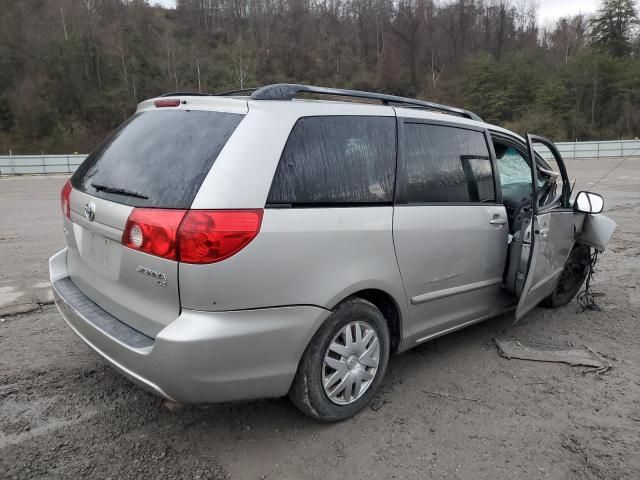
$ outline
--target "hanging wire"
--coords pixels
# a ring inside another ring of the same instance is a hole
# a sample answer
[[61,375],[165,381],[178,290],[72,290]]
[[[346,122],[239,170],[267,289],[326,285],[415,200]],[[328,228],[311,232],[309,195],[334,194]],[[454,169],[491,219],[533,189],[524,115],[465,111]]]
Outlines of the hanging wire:
[[596,311],[601,311],[604,309],[596,303],[596,299],[604,296],[604,293],[596,292],[592,291],[591,283],[595,274],[595,268],[598,258],[599,251],[596,250],[590,255],[589,268],[585,284],[585,288],[578,294],[577,299],[578,304],[581,306],[581,311],[583,312],[587,310]]

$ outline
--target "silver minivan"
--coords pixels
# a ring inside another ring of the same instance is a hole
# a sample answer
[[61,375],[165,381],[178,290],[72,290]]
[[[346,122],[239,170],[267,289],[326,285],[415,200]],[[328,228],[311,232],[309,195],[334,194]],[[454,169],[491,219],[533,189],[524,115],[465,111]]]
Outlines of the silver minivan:
[[[306,414],[325,422],[347,419],[368,404],[383,380],[389,357],[439,336],[511,310],[518,320],[541,302],[553,308],[567,304],[577,294],[589,271],[592,252],[605,250],[616,224],[602,215],[603,199],[585,191],[572,196],[570,180],[560,154],[552,142],[537,136],[523,137],[484,122],[471,112],[413,99],[356,91],[282,84],[219,95],[175,93],[142,102],[132,116],[89,155],[60,193],[67,247],[50,259],[50,277],[57,306],[71,329],[118,371],[145,388],[171,401],[187,403],[221,402],[287,395]],[[538,153],[544,147],[550,161]]]

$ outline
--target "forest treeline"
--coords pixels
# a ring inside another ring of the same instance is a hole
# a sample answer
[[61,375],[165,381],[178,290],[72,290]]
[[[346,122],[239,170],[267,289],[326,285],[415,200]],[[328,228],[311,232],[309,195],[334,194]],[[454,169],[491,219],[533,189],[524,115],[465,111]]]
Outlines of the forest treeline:
[[178,0],[176,9],[165,9],[141,0],[0,0],[0,154],[85,152],[133,112],[138,101],[169,91],[217,92],[279,82],[294,82],[377,91],[416,97],[467,108],[489,121],[523,133],[529,130],[559,140],[613,139],[640,136],[640,46],[634,0],[603,0],[597,15],[564,17],[551,25],[538,25],[535,0]]

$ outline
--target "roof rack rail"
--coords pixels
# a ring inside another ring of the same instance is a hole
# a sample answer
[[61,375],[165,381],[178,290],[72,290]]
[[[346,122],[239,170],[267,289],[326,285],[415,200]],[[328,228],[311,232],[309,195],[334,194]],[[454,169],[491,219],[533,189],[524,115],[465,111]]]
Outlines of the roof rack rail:
[[191,92],[179,91],[177,92],[171,92],[165,93],[159,96],[159,97],[180,96],[208,96],[212,95],[208,93],[196,92]]
[[423,108],[441,112],[454,114],[462,117],[481,122],[484,121],[476,114],[466,110],[435,103],[397,96],[363,91],[320,87],[314,86],[295,84],[272,84],[254,90],[250,97],[252,100],[291,100],[297,95],[301,93],[306,93],[324,95],[352,97],[353,98],[363,98],[381,101],[384,105],[397,104]]
[[241,89],[228,91],[212,94],[214,96],[231,96],[238,95],[242,93],[245,93],[254,92],[260,88],[261,87],[253,87],[249,88]]
[[229,96],[238,95],[242,93],[248,93],[256,91],[260,87],[254,87],[250,88],[242,89],[228,91],[217,93],[193,92],[182,91],[165,93],[159,96],[161,97],[178,96]]

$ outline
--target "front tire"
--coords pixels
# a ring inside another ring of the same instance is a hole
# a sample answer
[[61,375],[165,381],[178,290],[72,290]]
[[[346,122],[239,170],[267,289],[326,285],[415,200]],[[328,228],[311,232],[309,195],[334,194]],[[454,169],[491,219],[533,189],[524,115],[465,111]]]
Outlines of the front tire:
[[543,300],[543,306],[550,308],[557,308],[568,304],[579,292],[588,275],[591,258],[590,247],[583,245],[575,245],[568,258],[563,271],[554,290],[550,296]]
[[351,298],[340,304],[326,322],[322,325],[305,350],[289,394],[291,401],[305,414],[315,419],[326,422],[334,422],[346,419],[354,415],[369,403],[381,384],[387,367],[390,349],[390,338],[387,324],[380,310],[369,301],[359,298]]

